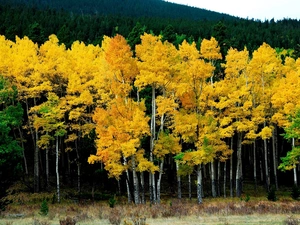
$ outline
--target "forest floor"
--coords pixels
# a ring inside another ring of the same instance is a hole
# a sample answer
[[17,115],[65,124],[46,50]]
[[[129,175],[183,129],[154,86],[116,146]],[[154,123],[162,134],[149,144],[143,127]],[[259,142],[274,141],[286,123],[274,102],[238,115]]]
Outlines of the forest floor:
[[[80,200],[71,197],[66,192],[61,195],[61,203],[54,203],[56,195],[52,192],[34,194],[26,192],[19,192],[13,191],[7,197],[12,203],[7,205],[5,211],[0,211],[0,225],[71,225],[75,224],[86,225],[106,225],[110,224],[119,225],[152,225],[156,224],[167,225],[177,225],[187,224],[191,225],[206,224],[218,224],[222,225],[235,224],[273,224],[300,225],[300,201],[292,199],[290,189],[276,192],[277,201],[268,201],[266,192],[262,189],[257,192],[246,191],[241,198],[233,197],[203,198],[203,204],[197,204],[197,199],[194,198],[190,199],[186,198],[180,199],[162,196],[161,204],[150,204],[149,201],[144,204],[136,205],[128,203],[126,197],[115,196],[116,201],[113,205],[109,205],[109,200],[93,201],[85,198]],[[47,209],[45,215],[42,215],[43,209],[42,205],[43,200],[47,200]]]
[[[150,224],[174,225],[185,224],[247,224],[282,224],[293,225],[300,224],[300,202],[290,199],[283,199],[275,202],[261,199],[262,198],[252,198],[248,201],[237,198],[216,198],[212,199],[205,199],[202,205],[197,204],[196,199],[188,200],[180,200],[176,199],[170,200],[166,200],[159,204],[152,205],[148,203],[141,205],[128,204],[122,199],[112,208],[109,206],[107,201],[95,202],[86,202],[76,203],[66,202],[58,204],[48,204],[48,215],[41,215],[41,204],[12,204],[8,205],[5,211],[1,212],[0,217],[0,225],[9,225],[13,224],[20,225],[55,225],[59,224],[66,225],[78,224],[85,225],[100,224],[98,225],[112,224],[139,225]],[[59,223],[64,220],[67,223]],[[75,221],[74,224],[69,222]]]

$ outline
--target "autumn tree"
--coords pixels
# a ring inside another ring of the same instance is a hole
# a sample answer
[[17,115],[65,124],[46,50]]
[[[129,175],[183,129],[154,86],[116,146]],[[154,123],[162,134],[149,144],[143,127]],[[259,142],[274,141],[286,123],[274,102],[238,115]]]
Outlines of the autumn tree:
[[[275,50],[265,43],[264,42],[257,50],[253,52],[253,56],[249,64],[247,69],[249,77],[249,80],[251,80],[251,92],[254,110],[256,114],[252,116],[252,120],[255,121],[256,126],[261,125],[261,129],[257,131],[258,136],[263,140],[264,152],[264,163],[265,167],[266,187],[269,191],[270,183],[270,177],[269,172],[268,157],[267,140],[272,137],[274,126],[271,122],[271,118],[274,113],[270,104],[272,95],[272,90],[275,80],[280,78],[282,74],[281,67],[281,60],[278,58]],[[273,154],[276,154],[276,150],[273,148]]]
[[61,100],[56,94],[49,92],[47,97],[47,101],[37,106],[31,108],[30,112],[33,114],[33,121],[34,119],[33,125],[37,131],[41,132],[40,138],[37,144],[42,148],[48,148],[51,142],[51,141],[55,141],[56,165],[56,172],[57,194],[57,202],[60,203],[60,189],[59,166],[59,156],[60,152],[59,145],[59,138],[65,135],[67,131],[66,130],[66,126],[63,120],[65,111],[66,111],[65,106],[65,101]]
[[[136,55],[139,60],[138,65],[139,71],[134,84],[140,91],[148,86],[152,88],[151,100],[152,98],[151,110],[150,133],[151,133],[150,144],[150,161],[154,162],[154,154],[155,144],[159,136],[157,133],[163,132],[165,128],[166,114],[170,109],[165,107],[171,107],[171,111],[174,110],[173,104],[174,102],[174,91],[178,74],[176,68],[177,62],[178,60],[176,47],[170,43],[166,41],[162,43],[161,36],[154,36],[154,35],[145,33],[141,38],[141,44],[136,46]],[[150,198],[152,202],[161,201],[157,197],[155,183],[155,174],[150,174],[151,178],[150,191]],[[159,177],[161,177],[164,160],[160,159],[160,166]],[[159,112],[157,102],[160,101],[162,109]],[[157,185],[159,188],[161,179],[158,179]],[[157,97],[157,92],[161,92],[161,96]],[[157,123],[157,116],[161,120]],[[159,129],[157,132],[157,124],[159,124]],[[158,197],[160,196],[158,192]]]
[[[16,37],[16,42],[14,43],[9,42],[7,43],[10,47],[7,53],[9,57],[5,60],[2,68],[4,69],[3,76],[8,78],[18,89],[18,100],[24,103],[26,111],[26,115],[29,115],[29,110],[33,106],[37,105],[37,103],[46,92],[52,90],[51,84],[47,78],[37,70],[40,64],[38,51],[39,51],[38,45],[33,43],[28,37],[20,38]],[[37,143],[39,139],[38,132],[34,129],[33,124],[33,119],[29,116],[27,122],[26,129],[30,132],[32,139],[34,151],[34,191],[37,192],[40,190],[39,183],[40,178],[39,157],[39,148]]]
[[89,163],[93,163],[97,161],[102,161],[109,172],[110,176],[119,179],[122,174],[126,171],[127,177],[126,181],[130,200],[131,194],[129,188],[129,178],[128,169],[132,170],[134,193],[134,201],[136,204],[140,203],[139,190],[139,185],[137,176],[137,172],[149,171],[153,173],[157,168],[153,163],[144,158],[144,151],[141,147],[141,139],[149,134],[148,118],[145,114],[146,109],[143,102],[136,102],[129,97],[134,79],[138,72],[136,62],[132,55],[130,47],[122,36],[117,35],[113,38],[105,37],[102,48],[103,50],[103,56],[108,70],[105,78],[107,83],[106,90],[111,97],[106,103],[104,108],[97,108],[92,119],[96,122],[96,132],[98,137],[97,144],[97,154],[89,157]]
[[219,152],[223,154],[227,148],[225,142],[222,141],[222,136],[219,129],[218,124],[213,112],[212,107],[214,107],[213,100],[213,84],[207,80],[211,81],[214,69],[213,65],[208,61],[201,59],[200,53],[197,49],[195,43],[189,44],[185,40],[179,48],[181,63],[181,70],[183,74],[180,87],[178,85],[177,94],[181,103],[182,108],[175,113],[174,120],[174,132],[180,135],[184,142],[194,145],[193,151],[186,152],[182,158],[184,163],[190,166],[197,166],[197,189],[198,203],[202,203],[202,166],[213,161]]

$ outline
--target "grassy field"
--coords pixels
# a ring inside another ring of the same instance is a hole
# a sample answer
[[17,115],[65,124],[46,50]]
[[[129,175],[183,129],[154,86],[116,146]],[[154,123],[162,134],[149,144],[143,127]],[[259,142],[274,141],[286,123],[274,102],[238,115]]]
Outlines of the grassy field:
[[[265,215],[253,214],[255,215],[218,216],[213,215],[199,216],[188,216],[179,218],[175,217],[163,218],[150,219],[146,219],[145,223],[134,223],[134,221],[129,219],[129,218],[122,220],[120,224],[146,224],[153,225],[157,224],[166,225],[186,225],[184,224],[193,225],[205,224],[212,225],[224,225],[231,224],[235,225],[248,224],[246,225],[257,224],[267,225],[269,224],[276,225],[289,224],[293,225],[295,224],[299,224],[300,216],[288,217],[284,215],[273,215],[269,214]],[[37,224],[46,225],[57,225],[61,223],[55,218],[50,219],[44,218],[25,218],[23,219],[6,219],[0,220],[0,224],[3,225],[13,224],[20,225],[39,225]],[[86,225],[108,225],[112,224],[109,220],[105,219],[87,219],[83,221],[79,221],[75,224]]]
[[[235,224],[270,224],[274,225],[278,224],[293,225],[300,224],[300,202],[291,198],[289,189],[277,192],[277,201],[269,201],[263,189],[256,192],[246,191],[242,198],[231,197],[223,198],[203,198],[203,204],[198,205],[196,199],[178,199],[164,196],[161,204],[152,204],[148,203],[141,205],[127,204],[127,197],[116,197],[116,203],[113,208],[109,206],[108,200],[98,201],[93,202],[88,200],[77,201],[68,197],[67,192],[62,195],[62,202],[52,204],[53,193],[44,193],[34,194],[26,192],[16,191],[12,191],[7,198],[13,202],[7,206],[5,211],[0,212],[0,225],[71,225],[75,224],[86,225],[100,224],[98,225],[112,224],[117,225],[121,224],[128,225],[150,225],[154,224],[169,225],[177,225],[187,224],[191,225],[208,224],[218,224],[222,225]],[[45,215],[41,215],[42,203],[46,198],[48,211]],[[66,223],[70,222],[74,221],[74,223]]]
[[153,205],[149,204],[141,205],[126,204],[121,198],[114,208],[110,208],[106,202],[91,203],[93,202],[76,203],[49,204],[49,210],[48,214],[44,216],[40,215],[41,204],[13,204],[8,206],[6,211],[2,212],[0,218],[0,225],[8,225],[12,224],[21,225],[54,225],[59,224],[67,218],[76,221],[76,224],[86,225],[99,224],[99,225],[112,224],[139,225],[148,224],[176,225],[183,224],[243,224],[284,224],[291,225],[300,224],[300,202],[290,199],[285,199],[275,202],[253,198],[247,202],[237,198],[217,198],[205,200],[203,204],[198,205],[195,200],[178,200],[176,199],[165,201],[159,205]]

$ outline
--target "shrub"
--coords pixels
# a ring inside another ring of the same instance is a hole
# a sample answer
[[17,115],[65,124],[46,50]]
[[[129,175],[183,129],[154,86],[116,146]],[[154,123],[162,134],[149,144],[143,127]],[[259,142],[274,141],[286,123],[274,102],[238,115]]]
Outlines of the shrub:
[[248,202],[250,199],[250,195],[248,193],[245,198],[241,197],[240,200],[243,201]]
[[45,200],[47,199],[44,199],[41,205],[40,211],[40,215],[46,216],[47,215],[48,215],[49,210],[47,201]]
[[116,200],[114,195],[113,197],[109,198],[108,203],[110,207],[110,208],[114,208],[114,207],[116,203]]

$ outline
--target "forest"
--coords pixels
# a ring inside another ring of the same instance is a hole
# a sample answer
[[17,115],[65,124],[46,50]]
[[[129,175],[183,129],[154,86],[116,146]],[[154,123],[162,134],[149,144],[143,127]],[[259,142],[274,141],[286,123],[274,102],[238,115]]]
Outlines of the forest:
[[[175,18],[167,21],[157,18],[139,18],[115,16],[98,16],[92,20],[90,14],[71,14],[61,10],[6,6],[1,7],[0,51],[0,183],[0,197],[5,196],[9,187],[15,183],[22,183],[28,193],[52,192],[56,202],[61,202],[61,189],[71,189],[79,196],[87,196],[94,199],[97,193],[127,195],[128,201],[138,204],[147,202],[160,203],[162,193],[180,198],[197,198],[198,203],[203,203],[203,197],[232,196],[241,197],[244,185],[252,183],[255,189],[262,184],[267,192],[273,187],[298,185],[299,171],[299,90],[300,63],[299,56],[299,24],[298,20],[269,21],[231,20],[211,21],[181,20],[189,29],[185,31],[178,29]],[[106,17],[107,33],[96,26]],[[113,25],[119,20],[123,23],[131,21],[127,27]],[[20,24],[19,18],[27,15],[29,19]],[[91,35],[83,29],[100,32],[96,35]],[[79,38],[79,33],[91,36]],[[1,209],[8,203],[1,201]],[[61,29],[70,30],[63,35]],[[51,21],[53,26],[42,24]],[[199,29],[192,30],[198,23]],[[207,33],[201,35],[200,30]]]

